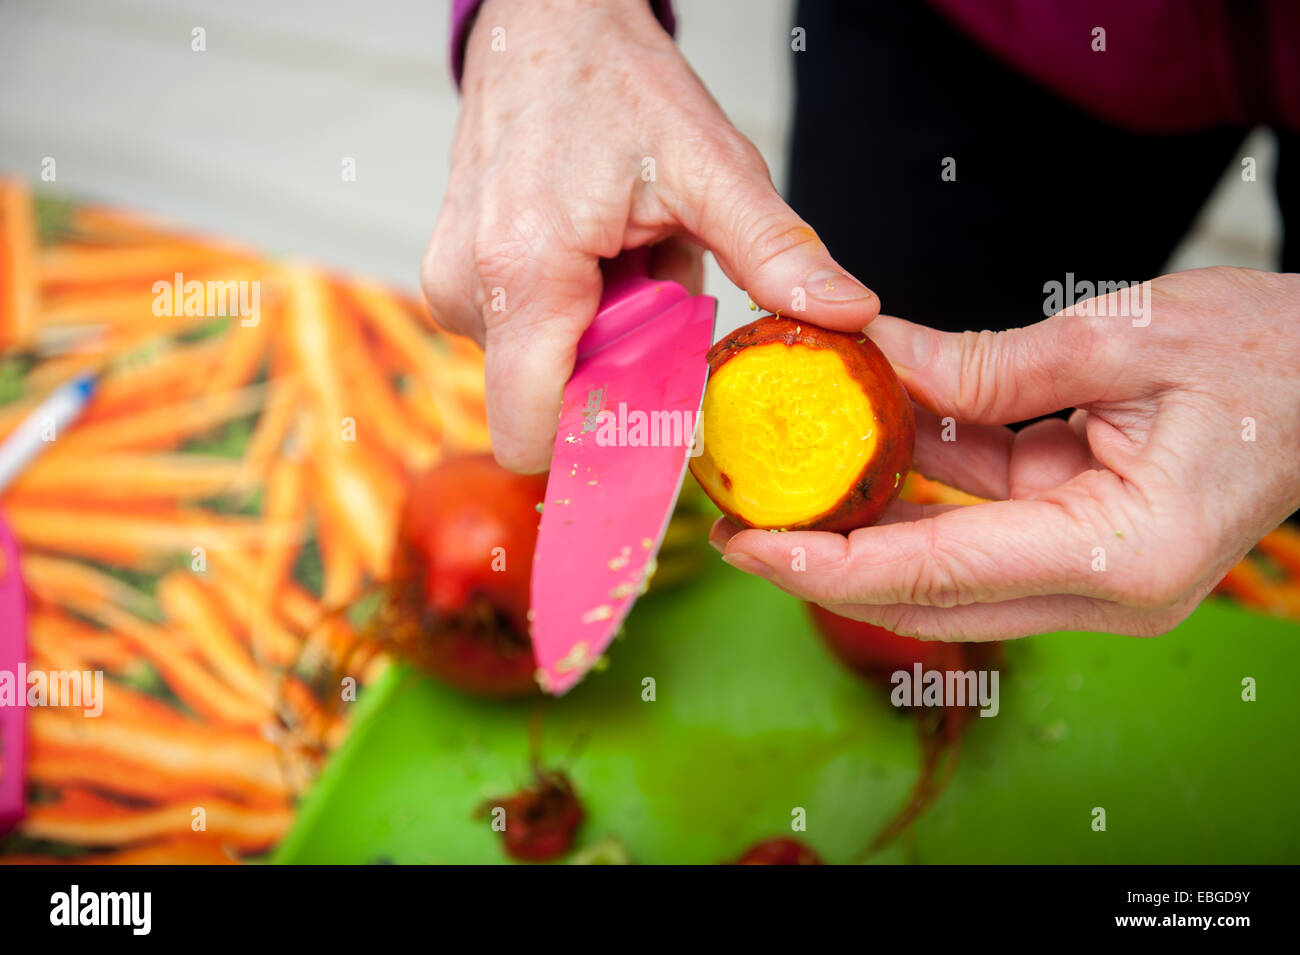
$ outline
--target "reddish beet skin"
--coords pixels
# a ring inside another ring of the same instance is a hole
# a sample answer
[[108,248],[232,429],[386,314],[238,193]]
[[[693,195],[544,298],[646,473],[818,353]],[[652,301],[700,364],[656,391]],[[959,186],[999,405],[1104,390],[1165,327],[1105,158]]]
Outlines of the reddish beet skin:
[[499,807],[505,809],[505,827],[501,832],[504,850],[511,858],[526,862],[546,862],[556,859],[568,852],[585,817],[585,811],[567,776],[558,770],[540,773],[534,784],[507,797],[489,800],[481,809],[485,815]]
[[489,455],[452,458],[425,473],[413,483],[402,517],[392,573],[380,615],[373,630],[400,655],[451,686],[482,697],[513,697],[535,692],[535,665],[528,633],[529,583],[539,520],[537,506],[545,495],[546,475],[518,475],[501,468]]

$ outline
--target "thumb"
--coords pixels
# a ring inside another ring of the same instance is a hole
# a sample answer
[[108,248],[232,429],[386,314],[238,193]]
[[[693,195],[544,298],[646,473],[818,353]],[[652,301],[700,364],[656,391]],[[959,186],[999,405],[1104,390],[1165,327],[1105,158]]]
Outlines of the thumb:
[[1106,399],[1127,370],[1122,358],[1123,336],[1107,336],[1097,324],[1081,318],[1058,315],[1033,325],[997,332],[945,333],[890,316],[881,316],[864,331],[887,356],[913,399],[928,410],[972,424],[1003,425]]
[[727,277],[765,310],[800,317],[833,330],[858,331],[878,315],[881,303],[875,294],[835,262],[813,229],[780,198],[759,158],[755,172],[711,182],[693,208],[676,209],[678,218],[704,246],[710,249]]
[[500,310],[495,312],[491,295],[485,310],[485,373],[487,415],[494,453],[501,466],[524,473],[542,472],[549,466],[565,384],[574,368],[577,342],[598,307],[602,284],[597,258],[574,252],[563,252],[540,258],[508,285],[496,288]]

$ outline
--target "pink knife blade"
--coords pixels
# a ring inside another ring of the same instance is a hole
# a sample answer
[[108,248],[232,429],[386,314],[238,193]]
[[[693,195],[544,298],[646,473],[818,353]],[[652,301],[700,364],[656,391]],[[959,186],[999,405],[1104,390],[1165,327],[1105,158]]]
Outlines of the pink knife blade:
[[707,296],[691,296],[677,283],[650,279],[641,271],[645,256],[623,255],[609,272],[598,316],[579,344],[576,368],[565,389],[531,577],[531,633],[540,686],[557,697],[573,687],[603,654],[643,589],[670,518],[687,466],[707,375],[706,354],[712,342],[717,301]]

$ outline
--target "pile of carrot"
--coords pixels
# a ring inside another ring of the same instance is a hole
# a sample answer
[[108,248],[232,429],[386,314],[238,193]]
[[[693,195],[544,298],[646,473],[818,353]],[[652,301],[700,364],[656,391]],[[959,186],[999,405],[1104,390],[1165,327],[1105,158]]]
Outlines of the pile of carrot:
[[[29,667],[53,670],[103,671],[103,715],[88,718],[78,709],[36,708],[29,711],[30,812],[18,831],[0,844],[0,861],[195,862],[236,861],[271,850],[291,825],[295,802],[348,727],[344,683],[367,684],[387,665],[376,644],[350,626],[345,608],[388,573],[401,505],[410,477],[448,455],[487,449],[481,357],[473,346],[439,335],[421,302],[372,283],[344,279],[304,263],[279,261],[118,210],[84,205],[50,208],[19,181],[0,178],[0,371],[9,393],[0,402],[0,441],[54,388],[88,371],[98,376],[97,392],[80,420],[56,439],[0,497],[0,508],[20,543],[29,596]],[[156,314],[154,282],[259,282],[259,316]]]

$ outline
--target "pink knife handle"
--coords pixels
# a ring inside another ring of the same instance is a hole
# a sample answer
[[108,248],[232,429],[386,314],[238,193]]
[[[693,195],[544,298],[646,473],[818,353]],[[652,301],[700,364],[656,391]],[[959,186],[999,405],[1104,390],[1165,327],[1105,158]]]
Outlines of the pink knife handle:
[[[24,585],[20,575],[17,544],[0,516],[0,669],[16,674],[20,664],[27,659]],[[26,788],[25,773],[25,707],[5,706],[0,708],[0,823],[0,835],[13,827],[23,815]],[[19,686],[16,691],[26,694],[27,686]]]
[[578,342],[577,359],[581,361],[636,328],[674,303],[688,296],[687,290],[675,282],[653,279],[649,273],[650,248],[643,247],[625,251],[617,257],[603,262],[604,289],[596,317]]

